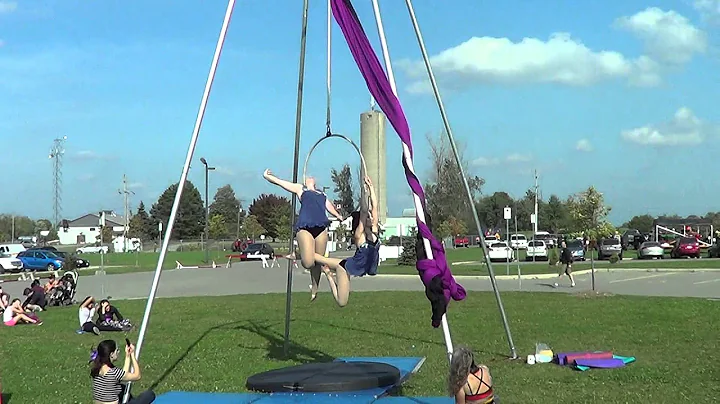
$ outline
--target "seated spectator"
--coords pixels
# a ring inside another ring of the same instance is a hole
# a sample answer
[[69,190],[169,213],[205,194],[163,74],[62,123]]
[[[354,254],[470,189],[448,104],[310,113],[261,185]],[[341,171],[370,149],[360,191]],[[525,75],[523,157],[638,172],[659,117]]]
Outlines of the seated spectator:
[[58,280],[54,274],[51,274],[47,282],[44,287],[45,293],[48,294],[50,293],[60,285],[60,281]]
[[9,294],[3,292],[2,286],[0,283],[0,313],[4,312],[4,311],[10,304],[9,300],[10,298]]
[[[95,404],[117,404],[122,400],[125,388],[123,384],[129,382],[141,380],[141,368],[135,356],[135,348],[132,344],[125,347],[126,354],[123,368],[116,367],[113,362],[118,359],[118,348],[115,340],[105,340],[99,343],[97,350],[93,351],[90,362],[91,363],[92,395]],[[155,394],[152,390],[148,390],[135,397],[131,396],[128,404],[149,404],[155,402]]]
[[100,334],[99,328],[92,321],[96,311],[97,305],[93,296],[89,296],[84,299],[79,308],[79,315],[80,331],[85,332],[92,333],[96,335]]
[[47,305],[47,301],[45,295],[45,290],[40,284],[38,280],[34,280],[31,284],[31,287],[24,290],[23,295],[26,296],[26,300],[22,305],[23,308],[30,311],[43,311]]
[[456,347],[451,360],[448,379],[448,389],[450,394],[455,397],[455,404],[489,404],[495,402],[492,379],[489,370],[486,366],[475,364],[473,351],[465,347]]
[[98,317],[96,324],[100,331],[128,331],[132,329],[132,325],[128,319],[125,320],[117,308],[111,305],[108,299],[103,299],[100,303],[100,309],[98,313]]
[[26,314],[20,303],[20,299],[15,298],[12,302],[8,308],[3,312],[3,321],[6,326],[14,326],[20,324],[31,324],[42,325],[42,321],[41,321],[33,314]]

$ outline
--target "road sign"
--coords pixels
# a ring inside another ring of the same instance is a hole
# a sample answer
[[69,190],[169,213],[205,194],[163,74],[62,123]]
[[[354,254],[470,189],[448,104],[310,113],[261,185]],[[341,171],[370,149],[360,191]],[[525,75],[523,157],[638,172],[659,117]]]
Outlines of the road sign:
[[512,211],[510,207],[505,207],[504,210],[504,219],[506,220],[510,220],[512,217]]

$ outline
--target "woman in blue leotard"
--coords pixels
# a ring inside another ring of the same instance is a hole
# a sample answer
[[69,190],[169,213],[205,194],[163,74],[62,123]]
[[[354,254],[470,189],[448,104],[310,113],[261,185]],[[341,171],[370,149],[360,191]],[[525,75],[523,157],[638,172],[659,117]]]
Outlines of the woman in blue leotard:
[[315,299],[322,271],[321,266],[314,261],[317,254],[324,255],[327,248],[328,237],[327,228],[330,223],[326,211],[342,221],[342,217],[327,198],[326,194],[316,189],[316,180],[312,177],[307,177],[304,185],[283,180],[275,177],[268,168],[263,175],[266,180],[292,193],[296,194],[300,201],[301,206],[294,228],[300,253],[302,266],[310,271],[312,280],[311,291],[311,301]]
[[376,276],[379,262],[379,250],[380,246],[377,201],[377,197],[371,181],[369,177],[365,177],[365,184],[368,189],[370,197],[369,211],[361,210],[352,213],[352,225],[351,229],[356,250],[353,257],[341,260],[332,258],[327,258],[319,254],[315,254],[315,261],[324,265],[322,269],[326,274],[333,296],[340,307],[346,306],[348,301],[350,289],[350,276],[360,277],[367,275]]

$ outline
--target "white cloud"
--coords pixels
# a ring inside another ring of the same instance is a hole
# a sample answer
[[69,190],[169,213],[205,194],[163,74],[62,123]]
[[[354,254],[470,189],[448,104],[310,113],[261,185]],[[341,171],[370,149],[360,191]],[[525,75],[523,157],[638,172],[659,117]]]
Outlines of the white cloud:
[[128,189],[132,190],[137,189],[141,189],[146,187],[146,185],[142,183],[138,182],[134,182],[136,183],[130,183],[127,185]]
[[720,21],[720,0],[696,0],[694,4],[695,9],[699,12],[704,19],[712,21]]
[[578,151],[585,152],[589,152],[593,151],[593,147],[589,140],[587,139],[580,139],[576,144],[576,150]]
[[[686,63],[696,54],[705,52],[707,48],[706,34],[690,23],[688,19],[674,11],[666,11],[656,8],[648,8],[634,15],[618,18],[613,25],[637,36],[644,44],[645,54],[635,57],[631,57],[614,50],[593,49],[568,33],[558,32],[551,34],[548,39],[530,38],[514,41],[508,38],[484,37],[473,37],[430,58],[438,80],[446,87],[452,89],[464,89],[470,83],[516,84],[547,83],[571,86],[587,86],[610,80],[621,80],[636,86],[655,86],[661,82],[661,74],[666,67]],[[413,93],[427,93],[430,89],[424,62],[404,60],[399,63],[413,81],[407,90]]]
[[678,109],[671,120],[663,124],[655,125],[649,125],[622,131],[621,135],[624,140],[641,145],[658,147],[669,146],[691,146],[700,144],[717,128],[702,122],[688,107],[683,107]]
[[73,154],[71,157],[77,160],[91,161],[104,160],[112,160],[116,158],[111,155],[107,155],[103,154],[90,150],[82,150]]
[[650,7],[631,16],[618,18],[615,23],[618,27],[634,34],[644,42],[645,50],[649,57],[660,62],[675,65],[680,65],[689,62],[695,54],[704,53],[707,48],[707,36],[703,31],[696,27],[685,17],[674,11],[665,11],[655,7]]
[[222,175],[229,176],[235,176],[236,173],[231,169],[226,167],[220,166],[216,166],[215,168],[215,172]]
[[8,14],[13,12],[17,10],[17,2],[9,1],[0,1],[0,14]]
[[[535,38],[525,38],[518,42],[512,42],[509,38],[474,37],[455,47],[443,51],[430,59],[437,77],[458,87],[470,81],[482,83],[552,83],[573,86],[587,86],[608,79],[626,79],[640,83],[654,83],[658,81],[654,72],[654,65],[644,58],[632,60],[615,51],[595,51],[567,33],[553,33],[547,41]],[[424,65],[418,62],[403,62],[402,65],[411,77],[419,81],[412,84],[409,90],[416,93],[424,92],[429,89]]]
[[490,158],[486,157],[479,157],[472,161],[472,164],[476,166],[494,166],[502,164],[514,164],[527,162],[532,161],[532,156],[517,153],[513,153],[503,158],[494,157]]

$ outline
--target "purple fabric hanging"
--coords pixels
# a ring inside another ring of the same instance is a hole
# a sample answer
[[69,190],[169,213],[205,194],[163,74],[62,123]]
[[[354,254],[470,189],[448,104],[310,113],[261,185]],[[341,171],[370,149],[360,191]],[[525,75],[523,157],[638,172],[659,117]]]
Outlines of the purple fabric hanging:
[[[385,114],[401,140],[408,148],[412,159],[413,151],[409,126],[399,101],[393,92],[389,80],[368,39],[353,7],[350,0],[332,0],[331,6],[334,16],[342,31],[357,65],[365,80],[369,90]],[[466,295],[465,289],[456,282],[448,266],[443,246],[433,235],[429,227],[419,219],[416,213],[416,218],[419,234],[430,242],[434,259],[418,260],[417,269],[426,289],[426,293],[433,304],[433,326],[438,328],[442,316],[446,311],[447,305],[451,298],[457,301],[463,300]],[[409,168],[409,162],[403,158],[403,164],[407,181],[413,193],[419,197],[423,210],[427,212],[425,195],[419,179],[415,176]],[[437,307],[431,295],[439,293],[436,288],[440,283],[442,287],[443,303],[441,308]]]

